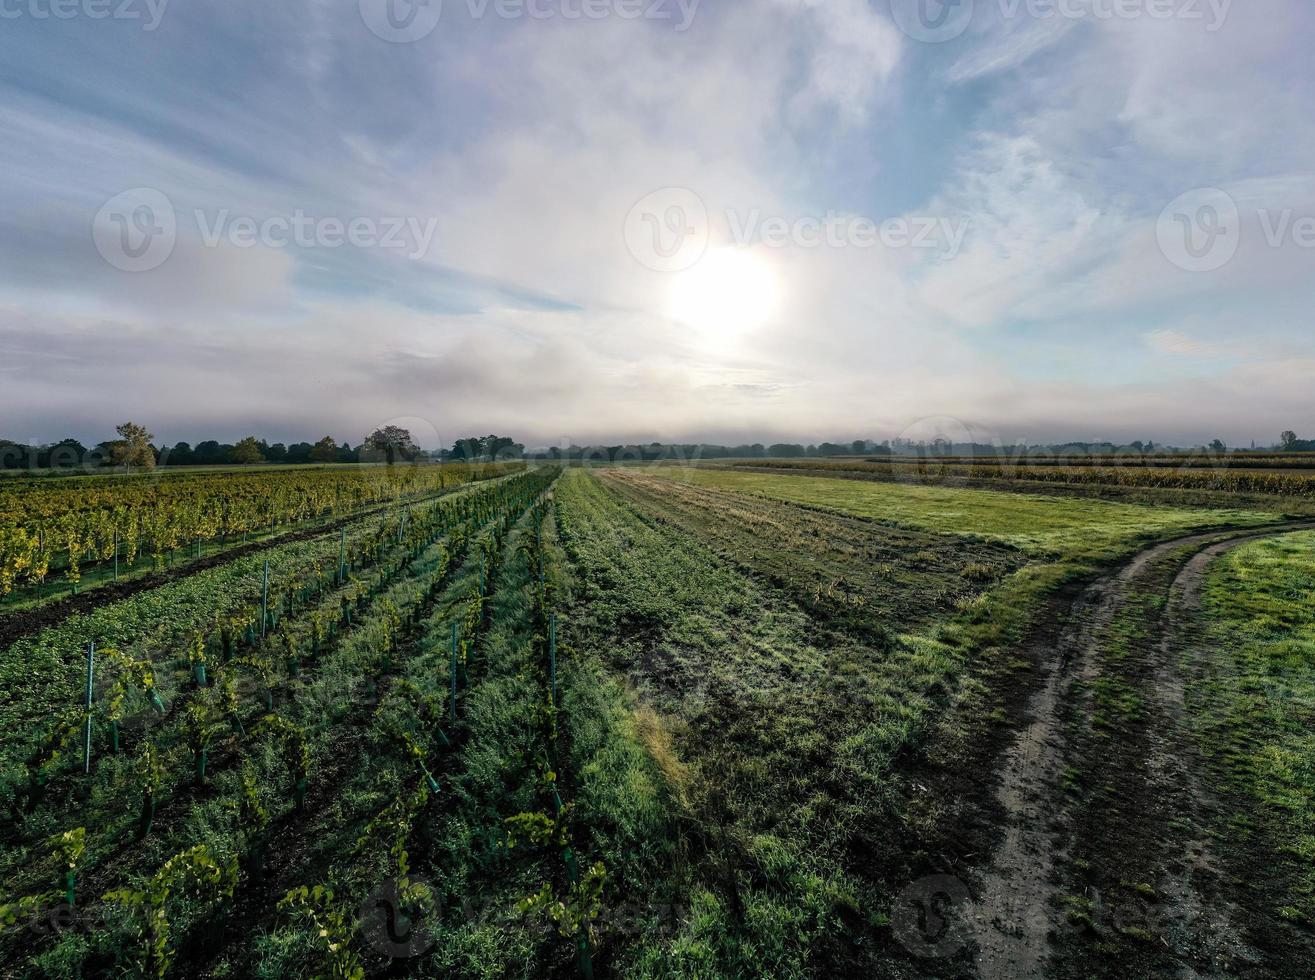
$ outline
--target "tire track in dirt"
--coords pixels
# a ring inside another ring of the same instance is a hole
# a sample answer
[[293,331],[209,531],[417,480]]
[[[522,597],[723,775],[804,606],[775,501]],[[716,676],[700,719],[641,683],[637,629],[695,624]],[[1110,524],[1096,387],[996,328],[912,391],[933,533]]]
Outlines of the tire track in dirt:
[[[1236,974],[1258,964],[1261,956],[1246,942],[1238,908],[1215,888],[1214,896],[1203,895],[1199,880],[1217,882],[1224,873],[1207,829],[1198,819],[1181,822],[1180,864],[1169,869],[1159,882],[1158,892],[1165,909],[1163,920],[1165,942],[1178,956],[1197,965],[1183,965],[1186,978]],[[1216,809],[1218,804],[1200,777],[1206,763],[1192,739],[1186,699],[1187,683],[1177,660],[1188,646],[1187,634],[1200,605],[1207,569],[1218,557],[1254,541],[1275,536],[1272,532],[1242,535],[1209,545],[1191,555],[1170,583],[1163,620],[1153,687],[1158,710],[1172,724],[1153,736],[1151,766],[1163,785],[1177,779],[1180,792],[1202,809]],[[1281,533],[1294,533],[1298,527]]]
[[[1065,728],[1076,682],[1088,684],[1100,675],[1100,655],[1112,624],[1142,587],[1153,586],[1167,563],[1190,560],[1171,582],[1173,596],[1156,649],[1156,724],[1151,727],[1151,770],[1188,778],[1175,787],[1180,795],[1202,790],[1191,773],[1198,770],[1188,734],[1178,724],[1184,716],[1183,684],[1172,655],[1176,637],[1208,562],[1227,549],[1261,538],[1311,528],[1307,523],[1255,529],[1201,532],[1165,541],[1146,549],[1084,589],[1073,602],[1059,636],[1039,634],[1027,645],[1042,669],[1041,685],[1028,700],[1025,725],[1003,757],[996,797],[1004,816],[1003,836],[989,867],[982,873],[966,918],[978,948],[977,971],[983,980],[1043,977],[1051,973],[1051,939],[1064,927],[1059,906],[1064,891],[1060,872],[1068,856],[1066,839],[1075,815],[1076,802],[1064,791],[1064,781],[1075,752]],[[1195,830],[1183,843],[1193,854],[1178,873],[1161,882],[1166,919],[1184,925],[1175,955],[1191,950],[1231,948],[1231,959],[1247,960],[1247,952],[1227,908],[1207,904],[1193,883],[1198,874],[1214,872],[1205,836]],[[1182,976],[1202,976],[1189,968]]]

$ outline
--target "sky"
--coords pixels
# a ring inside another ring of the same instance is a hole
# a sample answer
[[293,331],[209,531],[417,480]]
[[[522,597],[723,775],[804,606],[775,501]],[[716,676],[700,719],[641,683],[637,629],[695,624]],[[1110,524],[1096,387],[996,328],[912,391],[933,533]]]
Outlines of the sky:
[[141,421],[162,441],[349,438],[395,422],[432,448],[474,432],[505,432],[528,444],[920,438],[1272,443],[1285,428],[1315,436],[1315,9],[1308,0],[440,0],[0,0],[0,436],[24,442],[109,438],[117,421]]

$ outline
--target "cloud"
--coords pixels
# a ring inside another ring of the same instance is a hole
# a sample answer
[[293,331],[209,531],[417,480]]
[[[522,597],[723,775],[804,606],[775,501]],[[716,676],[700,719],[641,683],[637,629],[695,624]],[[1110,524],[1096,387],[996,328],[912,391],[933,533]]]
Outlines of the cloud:
[[1216,358],[1229,356],[1229,347],[1204,341],[1177,330],[1167,329],[1159,329],[1146,334],[1145,338],[1148,346],[1159,353],[1189,357]]
[[[432,420],[435,432],[501,428],[532,440],[650,438],[828,438],[893,435],[921,417],[955,416],[1010,437],[1121,433],[1130,438],[1239,438],[1267,431],[1301,406],[1294,370],[1308,344],[1312,254],[1289,237],[1271,247],[1263,222],[1315,214],[1315,124],[1306,108],[1312,14],[1304,0],[1273,0],[1259,12],[1238,5],[1217,33],[1187,21],[987,18],[944,46],[912,42],[866,0],[702,4],[689,31],[613,17],[593,22],[446,19],[430,37],[406,46],[373,37],[350,2],[172,5],[158,33],[84,20],[9,23],[0,41],[9,71],[1,84],[0,313],[5,434],[94,437],[108,415],[139,416],[174,440],[261,432],[271,438],[354,437],[398,416]],[[930,216],[968,224],[960,254],[904,248],[754,248],[781,285],[776,314],[738,345],[694,332],[667,317],[673,275],[649,270],[628,252],[622,230],[629,209],[656,188],[688,187],[708,206],[712,247],[728,245],[727,212],[785,218]],[[245,216],[399,217],[438,222],[433,249],[418,260],[369,249],[206,247],[188,217],[196,210]],[[183,217],[175,254],[155,272],[127,275],[101,261],[90,235],[91,218],[112,195],[143,185],[166,193]],[[1200,185],[1224,188],[1240,205],[1242,247],[1226,267],[1204,276],[1175,267],[1157,247],[1156,224],[1167,202]],[[1200,405],[1217,407],[1218,425],[1202,422]]]
[[1018,68],[1038,53],[1058,43],[1072,30],[1080,25],[1076,20],[1055,17],[1048,19],[1034,19],[1024,18],[1001,21],[996,30],[957,59],[945,73],[946,80],[951,83],[960,83],[979,79]]

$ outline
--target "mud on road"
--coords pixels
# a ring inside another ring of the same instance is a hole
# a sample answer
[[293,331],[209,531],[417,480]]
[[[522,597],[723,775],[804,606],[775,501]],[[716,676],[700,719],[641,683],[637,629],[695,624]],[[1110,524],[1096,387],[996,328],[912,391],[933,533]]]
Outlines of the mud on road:
[[1309,976],[1315,943],[1292,934],[1276,937],[1248,891],[1239,885],[1238,854],[1219,854],[1214,832],[1226,818],[1226,803],[1214,797],[1184,698],[1192,662],[1213,655],[1197,646],[1192,628],[1206,570],[1215,557],[1250,541],[1313,527],[1306,522],[1270,528],[1196,534],[1154,545],[1087,587],[1072,601],[1061,629],[1038,632],[1028,650],[1043,667],[1040,683],[1027,702],[1023,727],[1005,751],[999,767],[995,802],[1004,819],[998,846],[973,885],[966,925],[977,946],[976,973],[984,980],[1015,978]]

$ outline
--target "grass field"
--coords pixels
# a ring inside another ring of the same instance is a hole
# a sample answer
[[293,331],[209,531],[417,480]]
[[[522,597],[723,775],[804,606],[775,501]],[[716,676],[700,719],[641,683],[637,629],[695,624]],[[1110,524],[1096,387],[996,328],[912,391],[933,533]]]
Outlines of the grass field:
[[1102,501],[1000,491],[898,484],[871,485],[839,479],[690,468],[662,468],[653,472],[673,480],[767,496],[805,506],[825,508],[909,528],[983,538],[1006,543],[1032,554],[1094,559],[1111,558],[1142,542],[1163,534],[1227,524],[1242,526],[1273,521],[1272,515],[1231,509],[1152,508]]
[[[10,821],[0,842],[0,972],[49,976],[571,976],[681,977],[976,976],[976,937],[921,953],[928,925],[908,918],[910,888],[987,875],[1009,808],[994,796],[1000,762],[1057,662],[1046,631],[1085,616],[1076,591],[1153,543],[1213,529],[1269,528],[1275,515],[1234,509],[1154,507],[1070,497],[712,469],[538,467],[384,508],[337,531],[266,545],[36,626],[0,652],[3,795]],[[1309,617],[1290,610],[1310,598],[1313,535],[1247,543],[1212,564],[1199,629],[1223,650],[1189,690],[1197,737],[1210,748],[1209,791],[1246,801],[1247,823],[1216,829],[1248,854],[1268,855],[1282,894],[1254,899],[1295,929],[1310,918]],[[1092,819],[1117,806],[1124,774],[1099,748],[1155,723],[1140,674],[1160,605],[1149,588],[1129,596],[1092,640],[1092,673],[1073,688],[1095,735],[1073,732],[1072,783],[1054,786],[1057,821],[1088,777],[1109,786],[1085,797]],[[1087,970],[1108,936],[1057,941],[1053,976]],[[1074,921],[1100,924],[1077,885],[1053,897]],[[92,710],[81,700],[87,642],[101,649]],[[405,941],[381,924],[379,909],[418,925]],[[271,563],[271,614],[262,613],[264,562]],[[1073,820],[1074,855],[1088,853],[1083,823]],[[92,719],[91,770],[84,775],[83,732]],[[1162,966],[1133,948],[1117,962]]]
[[1265,905],[1281,918],[1315,925],[1315,533],[1249,544],[1221,558],[1206,580],[1204,643],[1214,654],[1202,663],[1203,673],[1196,692],[1201,738],[1238,805],[1229,831],[1240,848],[1258,858],[1268,873],[1255,883]]

